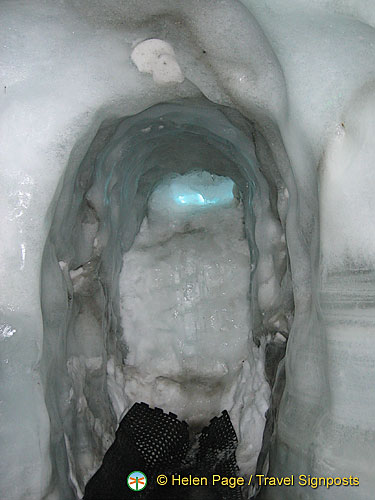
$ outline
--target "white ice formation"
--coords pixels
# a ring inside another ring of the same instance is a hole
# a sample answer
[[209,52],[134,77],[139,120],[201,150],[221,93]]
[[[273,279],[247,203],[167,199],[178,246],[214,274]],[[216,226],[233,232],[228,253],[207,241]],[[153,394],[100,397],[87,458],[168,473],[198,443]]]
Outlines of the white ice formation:
[[[213,413],[226,403],[240,438],[239,461],[249,474],[259,450],[258,467],[272,475],[359,476],[360,487],[302,488],[265,488],[260,495],[267,500],[368,500],[373,499],[375,451],[375,229],[374,223],[375,93],[375,4],[369,0],[152,0],[33,0],[16,2],[7,0],[1,3],[0,195],[1,231],[0,264],[0,321],[1,375],[0,398],[0,498],[8,500],[73,500],[82,497],[86,482],[97,468],[112,440],[121,414],[133,400],[131,372],[143,375],[143,359],[137,364],[132,321],[126,280],[133,284],[141,265],[153,267],[162,252],[156,241],[164,242],[162,210],[149,201],[171,176],[201,171],[231,179],[236,184],[238,204],[225,209],[228,216],[239,214],[226,237],[235,239],[243,216],[249,263],[242,275],[248,277],[248,361],[239,373],[237,352],[221,338],[214,358],[227,370],[228,393],[217,393],[206,410]],[[214,220],[224,206],[204,215],[206,242],[220,247],[226,222]],[[172,403],[189,419],[201,410],[192,407],[185,394],[178,392]],[[179,232],[178,220],[165,250],[184,252],[175,238],[187,238],[189,231]],[[201,333],[184,309],[179,335]],[[170,283],[165,283],[165,295],[155,307],[155,314],[166,304],[174,306]],[[209,259],[203,251],[201,262],[194,258],[195,281]],[[225,290],[225,252],[219,255],[224,274],[218,290]],[[236,300],[244,304],[245,284],[241,281]],[[235,307],[229,313],[235,324],[244,312]],[[255,393],[248,383],[251,372],[259,377]],[[151,253],[139,260],[145,240],[152,246]],[[209,364],[199,367],[213,377],[217,368]],[[181,357],[190,345],[180,336]],[[239,248],[242,259],[245,243],[236,241],[231,250]],[[189,270],[181,266],[179,278],[187,280]],[[172,255],[165,262],[168,273],[173,265]],[[191,309],[201,311],[198,301]]]
[[170,44],[162,40],[154,39],[149,39],[138,44],[133,50],[131,54],[131,58],[134,63],[141,72],[152,74],[154,82],[160,84],[181,83],[184,79],[183,75],[176,59],[174,51]]
[[[257,459],[261,448],[265,414],[269,404],[269,387],[264,375],[264,352],[248,340],[251,327],[250,303],[248,299],[250,276],[250,255],[243,222],[243,206],[235,206],[232,191],[233,181],[222,177],[214,177],[206,171],[169,178],[155,189],[150,199],[148,212],[132,247],[124,256],[120,280],[120,308],[125,342],[129,351],[113,406],[119,401],[125,402],[119,412],[119,417],[134,403],[140,400],[174,413],[188,422],[191,428],[201,429],[225,408],[229,413],[240,442],[237,457],[243,475],[255,473]],[[232,200],[225,196],[229,186]]]

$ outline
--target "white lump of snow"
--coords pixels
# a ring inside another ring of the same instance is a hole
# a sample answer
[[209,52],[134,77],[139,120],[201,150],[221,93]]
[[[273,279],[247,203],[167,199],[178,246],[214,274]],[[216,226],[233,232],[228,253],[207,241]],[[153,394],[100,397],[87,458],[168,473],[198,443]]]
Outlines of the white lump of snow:
[[175,52],[170,44],[160,39],[148,39],[138,44],[131,53],[131,59],[137,67],[140,72],[152,74],[155,83],[159,84],[180,83],[184,81],[184,76],[176,59]]

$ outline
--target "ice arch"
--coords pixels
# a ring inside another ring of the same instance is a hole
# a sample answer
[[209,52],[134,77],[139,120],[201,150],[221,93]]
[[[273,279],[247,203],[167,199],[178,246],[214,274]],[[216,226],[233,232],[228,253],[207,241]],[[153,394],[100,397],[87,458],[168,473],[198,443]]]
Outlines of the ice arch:
[[[293,303],[283,230],[286,212],[286,189],[277,173],[268,165],[269,184],[261,173],[256,153],[257,147],[265,155],[268,151],[260,136],[254,141],[256,126],[231,109],[212,105],[204,100],[155,106],[131,118],[103,124],[78,169],[73,166],[68,170],[56,208],[42,263],[42,309],[45,328],[45,339],[41,366],[45,375],[46,403],[51,418],[53,467],[59,487],[67,498],[72,493],[67,481],[69,476],[80,496],[85,483],[95,470],[113,438],[113,432],[123,411],[130,406],[123,385],[127,377],[127,346],[121,331],[118,282],[123,252],[130,249],[145,213],[147,200],[154,186],[169,172],[183,173],[198,169],[228,176],[234,180],[240,190],[245,210],[245,226],[252,262],[251,298],[252,326],[249,336],[249,350],[251,359],[254,340],[258,345],[268,337],[270,354],[266,361],[271,387],[274,383],[278,362],[284,354],[283,334],[287,338],[292,321]],[[263,422],[268,403],[263,381],[258,378],[255,361],[249,361],[249,375],[241,375],[236,396],[238,402],[231,408],[239,434],[244,433],[242,441],[254,447],[257,453],[243,451],[243,463],[254,472],[262,440],[262,424],[252,420],[250,406],[263,408]],[[268,426],[272,426],[278,403],[275,399]],[[264,439],[264,449],[269,447],[270,434]],[[236,406],[245,408],[250,411],[243,416]],[[51,282],[55,282],[54,293],[50,292]],[[252,433],[245,430],[251,421]],[[259,364],[263,355],[255,354]],[[69,465],[62,469],[61,462]]]
[[[272,450],[271,473],[358,474],[361,478],[361,487],[343,491],[353,498],[371,498],[373,487],[374,440],[373,401],[374,360],[373,339],[374,312],[372,308],[374,248],[372,234],[372,172],[374,116],[374,8],[370,1],[304,2],[274,0],[270,2],[183,1],[137,2],[33,2],[23,3],[4,2],[1,9],[6,30],[1,31],[4,68],[1,104],[1,174],[2,240],[0,273],[5,286],[1,288],[2,410],[1,438],[8,452],[2,457],[0,494],[13,500],[24,498],[60,498],[59,488],[51,475],[49,419],[46,409],[40,362],[43,339],[43,328],[40,305],[40,277],[42,253],[50,227],[53,198],[67,164],[79,166],[103,119],[129,116],[157,103],[177,98],[200,96],[200,91],[212,101],[239,109],[243,115],[258,122],[290,194],[285,237],[289,250],[296,303],[296,314],[286,359],[287,384],[278,419],[277,438]],[[155,36],[171,43],[185,78],[184,83],[158,88],[149,76],[139,73],[129,60],[134,43]],[[317,490],[283,490],[285,498],[299,494],[306,498],[341,498],[343,489]],[[264,494],[273,499],[279,493],[273,488]],[[269,163],[265,154],[263,164]]]

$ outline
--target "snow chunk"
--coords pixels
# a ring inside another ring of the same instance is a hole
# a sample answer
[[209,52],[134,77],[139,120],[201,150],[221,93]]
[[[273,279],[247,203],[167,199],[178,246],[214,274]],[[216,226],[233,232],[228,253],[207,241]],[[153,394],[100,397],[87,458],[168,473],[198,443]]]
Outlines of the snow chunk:
[[153,80],[158,84],[180,83],[184,81],[184,76],[177,61],[173,48],[169,43],[159,39],[148,39],[138,44],[134,49],[131,55],[132,60],[140,72],[152,74],[153,76]]

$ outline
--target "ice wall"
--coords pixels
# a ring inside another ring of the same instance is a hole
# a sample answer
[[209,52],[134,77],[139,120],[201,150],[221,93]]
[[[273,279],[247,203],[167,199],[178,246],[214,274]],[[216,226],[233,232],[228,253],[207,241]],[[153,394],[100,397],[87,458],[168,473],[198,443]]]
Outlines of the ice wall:
[[[62,184],[61,178],[69,162],[67,182],[74,182],[74,175],[103,120],[130,115],[156,103],[179,97],[206,95],[210,100],[236,108],[259,126],[251,133],[266,181],[273,179],[273,198],[285,226],[297,309],[286,360],[287,385],[278,419],[277,440],[272,449],[271,473],[357,473],[361,478],[361,487],[343,492],[352,498],[371,499],[374,431],[372,390],[374,371],[372,291],[373,262],[371,164],[374,149],[371,142],[374,69],[373,3],[367,0],[334,2],[280,1],[157,1],[74,1],[58,2],[33,0],[29,2],[3,2],[1,40],[3,73],[0,109],[2,146],[0,154],[2,211],[0,265],[3,286],[0,291],[1,323],[1,438],[5,450],[1,465],[1,495],[12,500],[50,498],[70,498],[52,470],[50,438],[54,441],[59,420],[46,406],[46,367],[40,365],[42,349],[51,342],[57,358],[66,346],[61,327],[61,303],[52,290],[65,279],[60,271],[47,280],[51,310],[57,301],[56,314],[48,319],[57,332],[50,338],[45,333],[50,326],[41,320],[40,285],[42,253]],[[180,84],[157,86],[149,75],[140,73],[129,58],[135,44],[151,37],[170,42],[186,80]],[[330,491],[302,489],[303,498],[342,498],[343,491],[334,487]],[[258,223],[253,237],[259,242],[272,240]],[[63,475],[69,468],[63,455],[58,462]],[[263,255],[265,268],[273,259],[271,250]],[[284,499],[296,497],[293,489],[283,491]],[[267,498],[277,498],[278,492],[271,488]],[[88,216],[87,229],[96,222]],[[60,439],[56,448],[64,449]]]
[[182,176],[169,176],[155,188],[149,200],[147,214],[131,249],[124,254],[120,282],[120,307],[123,335],[128,351],[123,368],[123,384],[118,384],[114,407],[122,401],[120,412],[125,413],[136,401],[143,401],[150,405],[176,414],[198,432],[225,408],[229,414],[239,440],[236,458],[242,474],[247,477],[255,473],[258,456],[261,448],[266,412],[269,406],[270,388],[265,377],[264,360],[265,339],[258,348],[252,340],[251,302],[248,297],[250,278],[250,252],[243,219],[243,205],[233,198],[233,181],[204,172],[193,172]]
[[[229,176],[236,182],[244,203],[246,245],[252,256],[252,279],[247,281],[253,321],[246,335],[249,346],[249,370],[243,368],[226,396],[225,406],[231,407],[235,424],[242,437],[241,461],[254,468],[262,437],[268,386],[262,388],[263,348],[258,354],[252,340],[258,344],[267,337],[270,343],[278,330],[286,335],[292,311],[289,296],[284,289],[290,281],[290,273],[286,262],[285,241],[279,219],[276,200],[260,171],[252,137],[253,126],[240,115],[226,108],[214,106],[204,99],[155,106],[133,117],[103,124],[79,168],[68,169],[57,203],[42,262],[42,305],[45,338],[41,366],[46,394],[46,406],[51,419],[51,445],[52,473],[57,489],[66,497],[81,496],[86,482],[99,466],[102,458],[114,437],[114,431],[125,408],[129,407],[132,383],[127,389],[123,386],[130,381],[133,342],[122,333],[119,294],[119,274],[123,264],[122,253],[130,249],[147,209],[146,201],[156,183],[171,172],[184,173],[194,169]],[[158,238],[171,237],[175,223],[168,225],[166,235],[162,220],[165,215],[154,202],[151,214]],[[256,437],[246,431],[253,414],[260,417],[253,425]],[[256,222],[273,237],[257,236]],[[254,450],[248,456],[244,444],[254,441]],[[277,363],[270,357],[269,368],[274,370]],[[268,295],[270,300],[263,305],[260,296]],[[246,390],[248,377],[255,391]],[[275,247],[281,251],[274,262]],[[127,325],[135,310],[127,318],[123,320]],[[48,290],[54,282],[54,295]],[[284,194],[286,189],[281,184],[280,192]],[[283,204],[283,200],[279,200],[280,211]],[[209,189],[205,195],[210,199]]]

